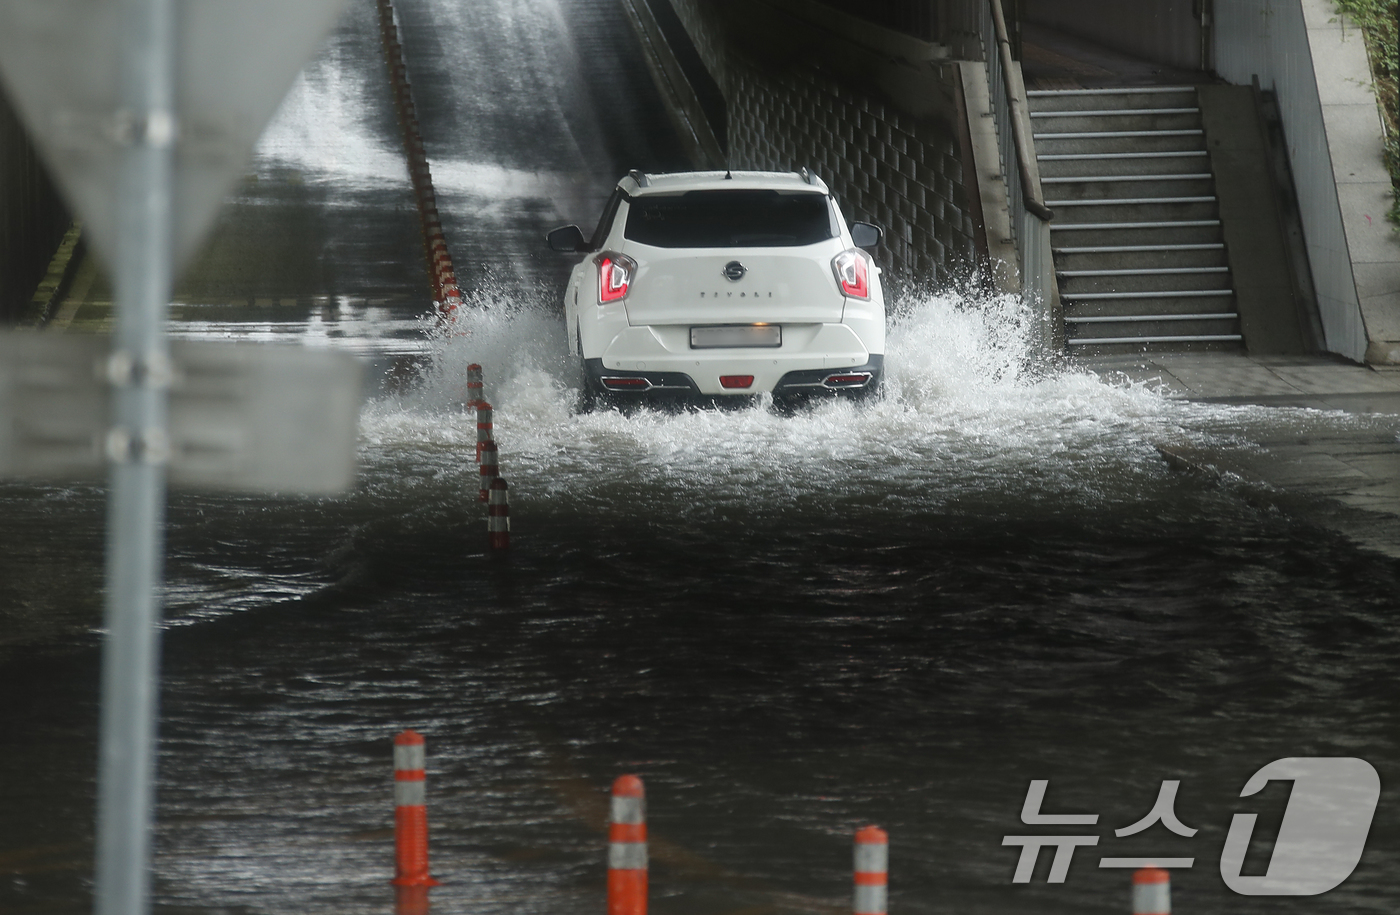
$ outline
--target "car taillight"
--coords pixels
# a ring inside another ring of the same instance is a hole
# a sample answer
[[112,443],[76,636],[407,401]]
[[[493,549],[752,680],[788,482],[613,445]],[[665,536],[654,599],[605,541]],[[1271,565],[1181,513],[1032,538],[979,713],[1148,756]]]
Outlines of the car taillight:
[[605,304],[621,300],[627,295],[631,281],[637,270],[637,264],[629,257],[611,252],[604,252],[595,257],[594,261],[598,268],[599,286],[599,304]]
[[872,374],[867,372],[853,372],[851,373],[838,373],[827,376],[822,383],[828,387],[862,387],[872,378]]
[[721,386],[727,389],[745,389],[752,386],[754,379],[754,375],[725,375],[720,377]]
[[832,267],[837,281],[844,295],[861,299],[870,299],[869,266],[865,255],[857,249],[850,249],[839,254],[832,260]]

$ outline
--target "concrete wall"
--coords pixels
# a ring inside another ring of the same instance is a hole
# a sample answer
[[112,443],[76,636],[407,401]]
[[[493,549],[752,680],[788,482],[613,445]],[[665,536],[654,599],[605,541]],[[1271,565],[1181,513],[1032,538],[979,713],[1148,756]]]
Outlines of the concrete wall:
[[1024,12],[1027,20],[1094,41],[1134,56],[1187,69],[1202,69],[1202,41],[1198,4],[1205,0],[1024,0]]
[[648,0],[656,4],[667,3],[675,11],[706,67],[722,91],[725,86],[727,74],[724,34],[724,23],[719,14],[719,9],[712,4],[696,0]]
[[914,117],[869,94],[849,88],[808,66],[773,74],[740,62],[730,64],[730,167],[788,171],[806,164],[827,182],[849,219],[874,222],[885,230],[885,240],[877,260],[897,274],[944,283],[971,267],[974,258],[972,221],[968,215],[957,136],[951,125],[934,119]]
[[[705,65],[725,95],[728,114],[728,166],[741,169],[790,170],[806,165],[828,183],[849,220],[873,221],[887,233],[876,260],[897,279],[944,284],[971,270],[978,256],[964,181],[965,170],[957,131],[956,70],[940,60],[937,47],[867,26],[856,41],[840,23],[825,16],[815,25],[802,19],[796,5],[784,2],[747,4],[743,17],[732,16],[733,10],[704,0],[670,0]],[[743,23],[742,38],[726,29],[728,21]]]
[[50,261],[72,220],[7,100],[0,92],[0,323],[12,323],[24,317],[35,289],[45,274]]
[[820,0],[826,5],[842,11],[860,16],[870,22],[929,41],[937,41],[940,36],[940,3],[935,0]]
[[1232,83],[1247,84],[1257,75],[1263,88],[1277,92],[1327,349],[1357,361],[1400,363],[1400,246],[1385,219],[1391,185],[1382,160],[1382,130],[1360,30],[1347,24],[1328,0],[1215,0],[1216,26],[1215,45],[1216,71]]

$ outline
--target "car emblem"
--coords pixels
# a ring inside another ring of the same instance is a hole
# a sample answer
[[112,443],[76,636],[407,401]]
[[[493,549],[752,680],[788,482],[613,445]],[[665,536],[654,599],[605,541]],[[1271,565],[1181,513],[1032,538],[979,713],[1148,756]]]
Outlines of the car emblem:
[[725,277],[731,281],[737,281],[741,279],[745,276],[747,269],[739,261],[731,261],[725,265],[722,272]]

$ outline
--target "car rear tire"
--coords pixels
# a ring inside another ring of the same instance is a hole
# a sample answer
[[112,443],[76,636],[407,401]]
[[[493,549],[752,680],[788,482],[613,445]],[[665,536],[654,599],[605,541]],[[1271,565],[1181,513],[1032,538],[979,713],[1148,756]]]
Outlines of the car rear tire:
[[578,365],[580,388],[578,403],[578,413],[591,413],[607,405],[609,399],[606,390],[596,383],[588,369],[582,346],[581,336],[576,327],[576,345],[578,353]]
[[601,392],[594,384],[587,369],[585,362],[581,355],[578,362],[580,385],[578,404],[578,413],[591,413],[596,411],[599,405]]

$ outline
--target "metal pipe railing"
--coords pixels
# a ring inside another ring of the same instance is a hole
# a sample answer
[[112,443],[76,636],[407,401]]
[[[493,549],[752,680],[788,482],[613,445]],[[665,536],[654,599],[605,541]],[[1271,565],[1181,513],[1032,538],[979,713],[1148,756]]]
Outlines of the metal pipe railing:
[[1029,164],[1034,153],[1029,140],[1022,127],[1026,120],[1025,101],[1017,90],[1012,79],[1014,64],[1004,13],[1000,0],[989,0],[999,54],[1000,68],[1009,110],[1010,129],[1022,190],[1024,208],[1045,222],[1054,219],[1054,213],[1045,205],[1038,182],[1034,181]]
[[1022,196],[1022,183],[1016,163],[1016,155],[1011,138],[1011,112],[1006,90],[1007,80],[1003,78],[1002,61],[995,49],[995,27],[991,9],[996,0],[976,5],[980,12],[977,23],[977,31],[983,42],[988,94],[997,142],[999,173],[1005,189],[1011,239],[1019,251],[1023,250],[1019,230],[1020,214],[1025,213]]

